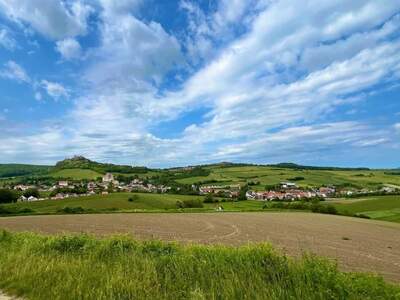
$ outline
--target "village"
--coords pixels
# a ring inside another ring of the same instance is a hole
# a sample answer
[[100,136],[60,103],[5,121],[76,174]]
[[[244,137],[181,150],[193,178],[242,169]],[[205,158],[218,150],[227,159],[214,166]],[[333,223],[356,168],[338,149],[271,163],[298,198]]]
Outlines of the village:
[[[398,189],[385,186],[378,190],[360,189],[362,190],[350,189],[339,189],[333,185],[311,188],[299,187],[296,183],[290,182],[281,182],[271,188],[261,191],[252,189],[247,185],[234,184],[230,185],[198,185],[192,184],[191,189],[193,194],[206,195],[211,195],[217,197],[244,200],[271,201],[291,201],[340,197],[349,197],[382,193],[387,194],[398,193]],[[136,178],[128,183],[118,181],[112,173],[106,173],[99,181],[80,182],[64,180],[60,180],[55,184],[51,186],[41,185],[32,185],[18,184],[12,187],[15,190],[23,193],[19,198],[19,202],[28,202],[46,200],[60,200],[68,198],[80,197],[98,195],[106,195],[112,192],[131,192],[154,193],[173,193],[170,186],[151,183],[147,180]],[[31,195],[28,191],[37,190],[38,192]]]
[[157,193],[167,193],[172,188],[162,185],[155,185],[150,183],[146,183],[142,180],[138,179],[133,179],[130,183],[126,184],[115,179],[113,174],[107,173],[102,177],[101,182],[94,181],[90,181],[87,183],[73,183],[66,180],[60,180],[54,185],[50,187],[39,185],[29,185],[19,184],[14,186],[12,189],[23,192],[36,189],[41,193],[49,193],[49,197],[36,197],[32,195],[28,196],[23,195],[19,197],[19,201],[24,202],[47,200],[59,200],[69,198],[88,196],[92,196],[97,194],[106,195],[112,192],[134,192]]

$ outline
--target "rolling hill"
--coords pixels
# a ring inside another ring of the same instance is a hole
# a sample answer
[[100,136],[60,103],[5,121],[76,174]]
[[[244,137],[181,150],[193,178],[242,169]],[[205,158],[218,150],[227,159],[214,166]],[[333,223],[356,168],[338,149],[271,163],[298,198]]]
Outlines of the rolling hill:
[[327,185],[360,188],[374,188],[385,185],[400,186],[400,178],[398,170],[379,170],[364,168],[348,168],[304,166],[291,163],[283,163],[272,165],[241,164],[225,162],[213,164],[165,169],[150,169],[146,167],[142,167],[101,163],[93,161],[81,156],[76,156],[60,161],[54,166],[41,166],[12,164],[0,165],[0,178],[14,177],[21,178],[29,176],[47,176],[55,178],[71,178],[77,180],[87,179],[92,180],[108,172],[118,175],[127,176],[135,175],[142,177],[157,178],[165,183],[174,181],[180,184],[215,184],[219,185],[230,184],[251,184],[253,189],[263,190],[266,185],[275,185],[282,181],[292,181],[303,187]]

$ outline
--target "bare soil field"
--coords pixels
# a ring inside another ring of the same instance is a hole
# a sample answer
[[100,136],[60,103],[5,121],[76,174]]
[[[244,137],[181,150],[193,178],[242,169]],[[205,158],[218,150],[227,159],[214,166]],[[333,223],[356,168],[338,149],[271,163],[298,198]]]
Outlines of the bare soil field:
[[269,242],[286,254],[298,256],[305,252],[310,252],[337,260],[342,270],[371,272],[380,274],[390,281],[400,282],[400,224],[346,217],[305,213],[280,213],[215,213],[139,214],[64,215],[15,217],[0,218],[0,228],[16,231],[32,231],[49,234],[56,234],[68,232],[79,233],[88,233],[97,235],[120,234],[130,234],[139,239],[158,239],[191,243],[241,245],[253,242]]

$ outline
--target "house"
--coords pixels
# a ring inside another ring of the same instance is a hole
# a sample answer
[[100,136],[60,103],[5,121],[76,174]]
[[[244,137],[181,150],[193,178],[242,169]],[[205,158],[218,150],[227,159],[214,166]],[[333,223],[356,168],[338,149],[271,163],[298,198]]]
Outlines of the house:
[[68,187],[69,186],[68,181],[59,181],[58,184],[59,187]]
[[27,198],[26,197],[22,195],[23,196],[19,197],[18,201],[23,202],[27,201]]
[[15,190],[25,191],[31,188],[34,188],[34,186],[28,186],[21,184],[14,186],[14,190]]
[[295,188],[298,186],[294,183],[288,182],[281,182],[280,184],[281,188],[285,188],[283,189],[290,188]]
[[38,201],[38,198],[34,197],[35,196],[30,196],[27,200],[28,202],[37,201]]
[[87,185],[87,189],[90,190],[94,190],[97,186],[95,182],[89,182]]
[[114,181],[114,177],[112,173],[106,173],[102,178],[102,182],[105,183],[112,183]]

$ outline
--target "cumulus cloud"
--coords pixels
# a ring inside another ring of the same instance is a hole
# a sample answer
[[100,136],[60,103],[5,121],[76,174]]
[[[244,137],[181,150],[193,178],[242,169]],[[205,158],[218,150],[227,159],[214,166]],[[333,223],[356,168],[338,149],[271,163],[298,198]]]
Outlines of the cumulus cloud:
[[31,81],[29,77],[23,67],[22,67],[14,61],[9,60],[11,61],[6,62],[4,65],[3,69],[0,70],[0,77],[8,79],[18,81],[16,82],[24,83],[22,82],[28,83]]
[[[99,16],[99,44],[88,52],[88,66],[84,65],[82,79],[86,87],[65,117],[63,124],[45,128],[32,138],[42,141],[31,146],[36,156],[47,146],[56,157],[80,153],[95,159],[144,164],[155,166],[226,160],[269,162],[273,158],[277,160],[296,159],[306,161],[323,152],[333,157],[352,151],[366,153],[373,147],[386,147],[395,143],[391,137],[394,128],[377,128],[360,121],[343,121],[336,113],[337,109],[347,104],[361,103],[369,90],[398,82],[400,78],[400,41],[396,34],[400,28],[399,16],[400,4],[395,1],[311,1],[295,2],[287,0],[275,1],[220,1],[209,15],[192,2],[182,1],[181,6],[190,16],[187,36],[178,39],[157,22],[140,19],[136,14],[141,3],[133,0],[119,1],[101,0]],[[189,42],[207,52],[210,48],[214,55],[204,55],[206,63],[201,67],[194,68],[190,74],[177,83],[170,75],[185,63],[181,48],[189,47]],[[197,109],[203,109],[204,116],[179,130],[173,138],[163,138],[156,130],[170,122],[179,121]],[[42,81],[42,85],[52,97],[68,97],[69,91],[55,83]],[[15,143],[0,143],[0,152],[14,153],[26,140],[22,137]],[[233,25],[244,19],[244,29]]]
[[56,43],[56,47],[57,51],[61,54],[64,59],[69,60],[79,58],[81,55],[81,47],[79,43],[76,39],[71,38],[67,38]]
[[400,133],[400,123],[396,123],[394,126],[394,128],[396,131],[396,132]]
[[14,38],[10,35],[9,31],[3,28],[1,29],[0,30],[0,46],[8,50],[13,50],[16,48],[17,44]]
[[[57,100],[60,98],[68,98],[69,94],[67,89],[62,85],[60,83],[47,81],[48,80],[42,80],[41,83],[41,85],[45,90],[49,96]],[[39,99],[41,98],[40,96]]]
[[53,0],[40,0],[40,6],[38,2],[29,0],[0,0],[0,9],[2,13],[15,22],[30,25],[33,29],[50,38],[57,40],[84,34],[87,32],[87,19],[93,9],[88,5],[78,0],[69,1]]
[[[129,85],[133,89],[140,89],[145,86],[148,81],[160,82],[163,75],[180,62],[182,58],[178,41],[174,36],[168,34],[160,24],[155,22],[145,23],[139,20],[129,12],[122,10],[121,3],[118,2],[119,11],[120,13],[117,17],[108,10],[112,9],[114,11],[117,2],[111,1],[103,1],[104,6],[103,9],[101,31],[101,44],[99,48],[94,49],[91,53],[92,64],[85,72],[85,79],[94,85],[110,87],[120,87],[125,88]],[[134,3],[131,1],[125,2],[125,4]]]

